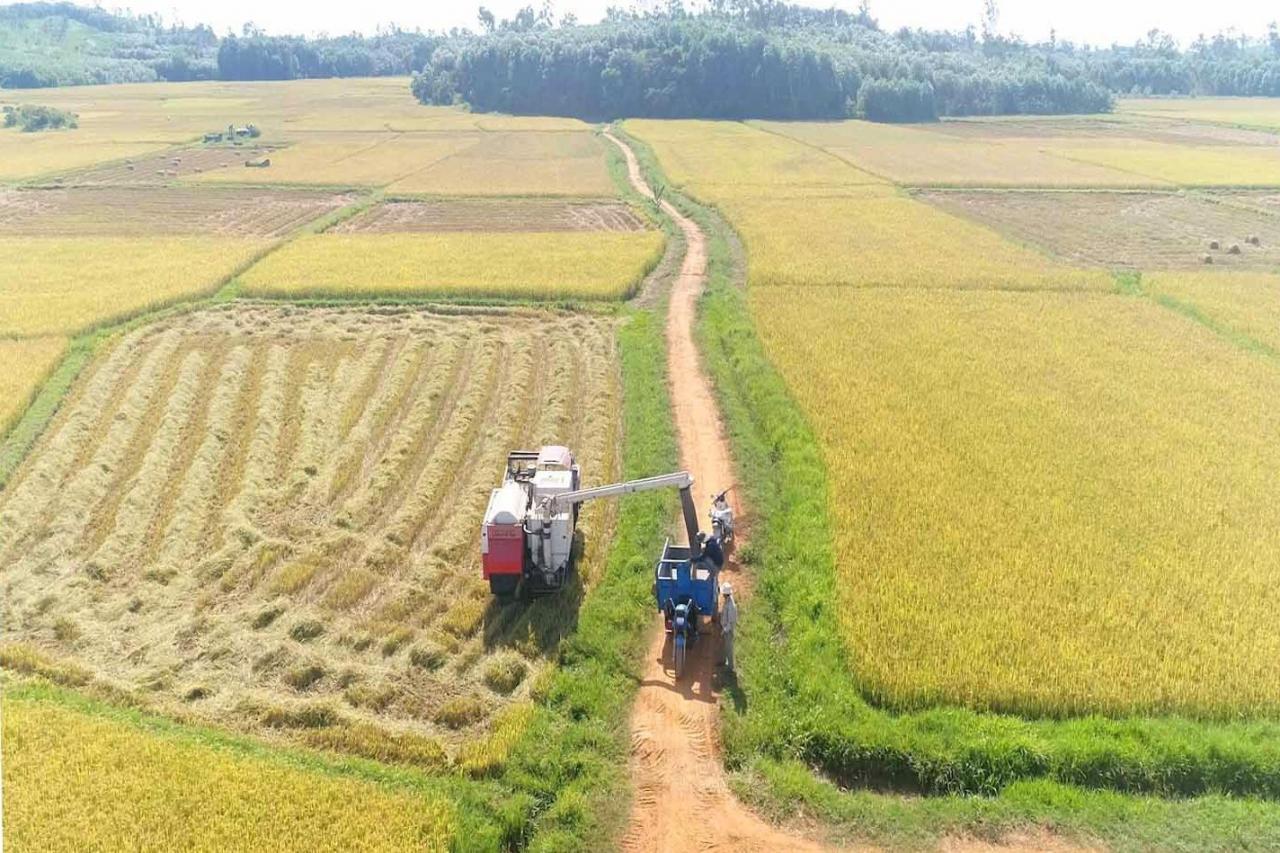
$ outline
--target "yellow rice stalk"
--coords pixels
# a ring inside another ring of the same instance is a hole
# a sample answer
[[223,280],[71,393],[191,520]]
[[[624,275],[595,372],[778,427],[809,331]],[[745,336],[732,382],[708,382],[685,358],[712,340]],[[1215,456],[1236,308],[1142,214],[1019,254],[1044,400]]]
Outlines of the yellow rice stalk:
[[287,296],[435,295],[553,299],[563,298],[616,299],[627,297],[660,257],[664,238],[656,231],[622,233],[568,232],[551,233],[319,234],[293,241],[251,268],[243,277],[248,293]]

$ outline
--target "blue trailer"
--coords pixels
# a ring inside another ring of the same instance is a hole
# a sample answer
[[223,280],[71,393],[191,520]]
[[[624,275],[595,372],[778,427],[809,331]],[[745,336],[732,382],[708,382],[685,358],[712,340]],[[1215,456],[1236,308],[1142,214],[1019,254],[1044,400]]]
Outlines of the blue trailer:
[[668,539],[655,569],[654,593],[658,610],[663,614],[666,631],[671,635],[674,670],[677,678],[683,674],[688,647],[696,642],[702,620],[718,623],[719,611],[719,568],[711,560],[696,554],[691,547],[675,545]]

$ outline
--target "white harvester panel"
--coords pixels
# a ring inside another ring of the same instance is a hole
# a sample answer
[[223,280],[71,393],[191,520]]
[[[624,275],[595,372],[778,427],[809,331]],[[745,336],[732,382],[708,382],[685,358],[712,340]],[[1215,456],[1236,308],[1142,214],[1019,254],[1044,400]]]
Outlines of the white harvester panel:
[[531,482],[531,506],[535,508],[539,525],[532,525],[529,546],[531,553],[537,554],[540,568],[548,577],[562,573],[570,561],[578,511],[576,505],[566,505],[551,511],[547,503],[547,499],[574,491],[579,487],[578,472],[571,452],[566,446],[548,445],[539,449]]

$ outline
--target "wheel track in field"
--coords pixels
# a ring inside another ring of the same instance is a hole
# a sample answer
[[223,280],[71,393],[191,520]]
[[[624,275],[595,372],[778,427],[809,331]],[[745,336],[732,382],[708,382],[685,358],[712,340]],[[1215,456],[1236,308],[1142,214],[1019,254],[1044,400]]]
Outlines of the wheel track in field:
[[[687,674],[677,681],[667,666],[666,636],[655,620],[643,675],[630,722],[632,750],[630,766],[635,795],[622,846],[627,851],[682,851],[719,849],[745,851],[820,850],[820,845],[776,828],[746,809],[730,791],[721,759],[718,737],[718,680],[716,664],[722,650],[718,636],[708,635],[691,650]],[[693,334],[697,302],[707,279],[706,237],[698,225],[665,200],[660,202],[662,209],[683,232],[686,242],[685,256],[670,295],[666,331],[670,391],[682,466],[694,475],[698,496],[732,485],[734,473],[713,390],[703,368]],[[731,553],[725,565],[724,578],[733,582],[741,606],[750,606],[751,581]],[[624,152],[632,185],[644,198],[656,199],[643,177],[633,151],[609,132],[605,135]],[[745,540],[745,525],[740,525],[740,540]],[[740,519],[746,514],[736,499]]]

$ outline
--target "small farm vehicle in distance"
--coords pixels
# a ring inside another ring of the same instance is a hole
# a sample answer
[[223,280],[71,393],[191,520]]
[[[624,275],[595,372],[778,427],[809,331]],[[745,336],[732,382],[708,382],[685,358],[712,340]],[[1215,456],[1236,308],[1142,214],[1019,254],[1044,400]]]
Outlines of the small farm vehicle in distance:
[[537,451],[516,451],[509,453],[503,485],[492,491],[481,531],[482,572],[494,595],[506,597],[521,591],[531,595],[552,592],[562,587],[570,569],[579,507],[587,501],[664,488],[679,489],[684,520],[690,544],[687,549],[694,560],[701,556],[697,514],[691,494],[693,477],[685,471],[586,489],[580,488],[580,472],[568,447],[546,446]]

